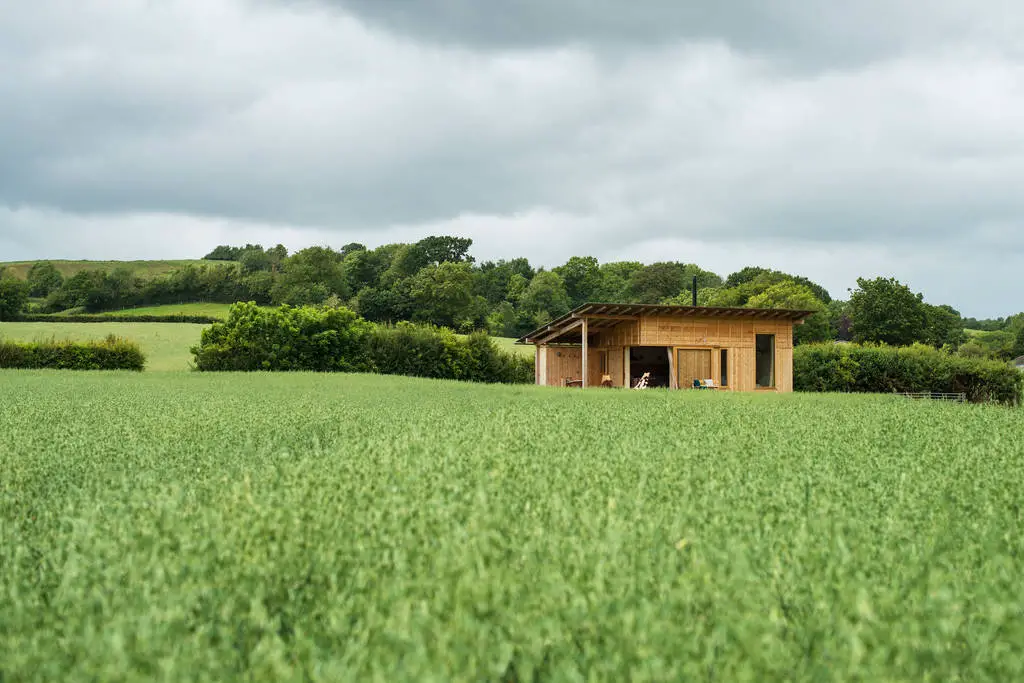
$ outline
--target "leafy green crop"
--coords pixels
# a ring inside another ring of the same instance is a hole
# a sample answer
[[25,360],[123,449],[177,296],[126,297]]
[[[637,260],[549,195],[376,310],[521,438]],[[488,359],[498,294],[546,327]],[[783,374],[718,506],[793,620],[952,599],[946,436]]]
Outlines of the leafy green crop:
[[949,405],[861,395],[719,395],[709,392],[576,391],[336,374],[139,374],[0,371],[0,680],[7,681],[549,681],[700,680],[739,681],[1024,680],[1024,511],[1024,436],[1019,409]]

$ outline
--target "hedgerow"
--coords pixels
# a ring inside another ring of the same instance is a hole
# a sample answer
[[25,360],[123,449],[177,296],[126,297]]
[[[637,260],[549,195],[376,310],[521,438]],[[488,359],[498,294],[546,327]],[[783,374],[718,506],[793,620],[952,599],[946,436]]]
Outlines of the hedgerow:
[[55,340],[23,343],[0,340],[0,368],[13,369],[122,370],[142,371],[145,366],[145,356],[137,344],[115,336],[108,336],[105,340],[88,342],[59,341]]
[[485,332],[477,332],[462,338],[450,330],[402,322],[394,326],[375,326],[367,337],[368,358],[373,372],[390,375],[400,375],[490,383],[528,383],[534,380],[533,362],[529,359],[505,352],[497,347]]
[[197,369],[203,371],[316,371],[363,372],[492,383],[530,383],[534,379],[533,360],[513,355],[497,348],[485,333],[475,333],[464,338],[445,328],[405,323],[389,326],[371,324],[346,308],[298,307],[285,306],[268,310],[247,302],[232,307],[228,320],[213,325],[203,332],[200,344],[192,348]]
[[1024,391],[1024,375],[1008,364],[1003,362],[958,356],[921,345],[906,347],[819,344],[798,346],[794,351],[794,388],[798,391],[825,392],[868,392],[872,393],[933,392],[964,393],[970,402],[993,402],[1011,405],[1020,405]]
[[203,315],[178,314],[156,315],[93,315],[23,314],[16,319],[17,322],[47,322],[70,323],[110,323],[114,322],[133,323],[177,323],[210,324],[221,322],[221,318]]

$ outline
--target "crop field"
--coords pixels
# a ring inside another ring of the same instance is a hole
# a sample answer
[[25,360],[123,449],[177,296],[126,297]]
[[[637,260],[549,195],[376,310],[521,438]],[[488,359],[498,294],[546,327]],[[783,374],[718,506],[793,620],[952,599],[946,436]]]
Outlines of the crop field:
[[366,376],[5,371],[0,383],[0,680],[7,681],[675,681],[1024,680],[1024,433],[1019,409],[923,403],[878,396],[718,395],[708,392],[569,391]]
[[0,322],[0,337],[14,341],[61,340],[86,341],[102,339],[112,334],[137,342],[147,356],[146,369],[150,371],[187,371],[193,358],[190,352],[191,346],[199,342],[201,333],[205,326],[196,324],[162,323],[71,323],[49,322],[42,323]]

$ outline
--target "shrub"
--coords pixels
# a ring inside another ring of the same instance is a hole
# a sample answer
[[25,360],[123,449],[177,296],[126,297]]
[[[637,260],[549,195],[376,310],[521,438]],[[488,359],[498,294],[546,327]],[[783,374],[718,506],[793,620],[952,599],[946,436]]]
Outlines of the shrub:
[[887,393],[894,392],[935,392],[964,393],[970,402],[994,402],[1012,405],[1020,404],[1024,390],[1024,376],[1009,364],[1002,362],[954,355],[923,345],[904,347],[820,344],[797,347],[794,352],[794,388],[798,391]]
[[17,369],[115,370],[119,369],[141,371],[145,368],[145,357],[138,344],[112,335],[101,341],[89,342],[58,341],[54,340],[28,343],[20,343],[0,341],[0,368]]
[[228,320],[214,325],[203,332],[200,344],[192,349],[197,369],[207,371],[292,370],[362,372],[493,383],[526,383],[534,381],[533,361],[502,351],[485,333],[475,333],[464,338],[445,328],[401,323],[393,327],[372,325],[346,308],[305,307],[297,308],[286,306],[273,310],[262,309],[252,304],[239,304],[232,308]]
[[200,344],[192,348],[197,369],[219,371],[295,371],[299,370],[360,372],[372,369],[366,358],[365,338],[371,325],[346,308],[331,309],[310,307],[294,308],[286,305],[276,309],[262,309],[252,302],[233,305],[226,321],[217,323],[202,332]]

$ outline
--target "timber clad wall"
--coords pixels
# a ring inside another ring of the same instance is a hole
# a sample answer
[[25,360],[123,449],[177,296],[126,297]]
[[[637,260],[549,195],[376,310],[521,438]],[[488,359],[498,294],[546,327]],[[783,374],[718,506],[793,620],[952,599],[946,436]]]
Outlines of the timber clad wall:
[[[625,321],[618,325],[595,332],[590,339],[588,358],[588,384],[595,387],[601,383],[601,356],[607,353],[606,374],[611,375],[614,386],[628,386],[627,371],[629,346],[658,346],[672,348],[672,373],[679,373],[679,349],[700,349],[710,351],[711,377],[721,383],[721,349],[728,352],[728,391],[756,391],[755,339],[758,334],[775,335],[775,388],[768,391],[789,392],[793,390],[792,377],[793,322],[786,320],[743,320],[669,316],[644,316],[635,321]],[[538,383],[553,386],[564,386],[566,379],[581,380],[582,348],[570,346],[538,346]],[[683,367],[706,367],[706,358],[695,354],[686,354]],[[693,380],[682,377],[682,383],[688,387]]]

